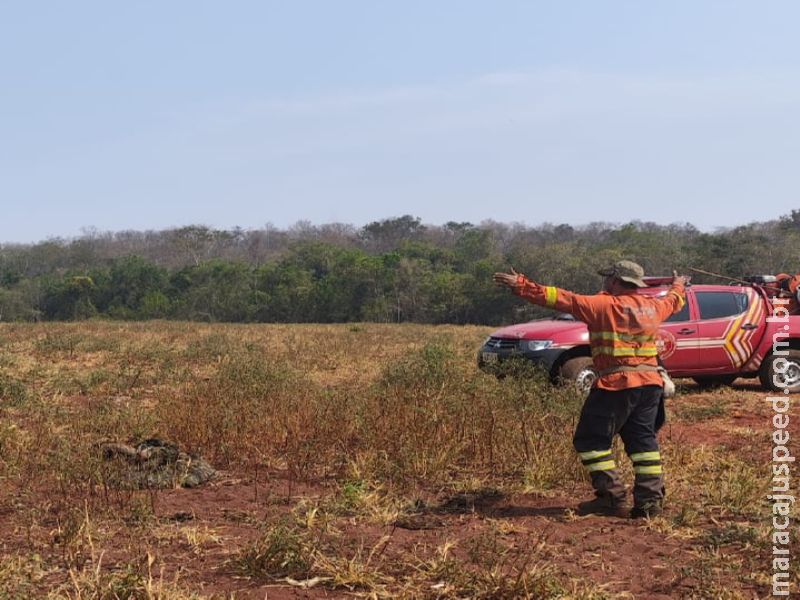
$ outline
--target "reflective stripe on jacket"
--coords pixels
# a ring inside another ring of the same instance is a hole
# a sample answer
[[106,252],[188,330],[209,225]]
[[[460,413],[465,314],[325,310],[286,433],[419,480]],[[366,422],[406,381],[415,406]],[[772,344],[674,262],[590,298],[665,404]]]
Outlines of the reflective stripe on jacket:
[[[594,367],[598,371],[617,366],[657,365],[656,335],[661,322],[680,310],[685,302],[685,288],[681,285],[673,285],[665,296],[657,298],[640,294],[634,289],[619,295],[614,295],[604,292],[591,296],[578,294],[551,286],[542,286],[520,275],[513,291],[530,302],[571,314],[577,319],[587,324]],[[596,385],[602,389],[616,390],[647,385],[662,385],[661,376],[656,371],[626,371],[612,373],[600,378]]]

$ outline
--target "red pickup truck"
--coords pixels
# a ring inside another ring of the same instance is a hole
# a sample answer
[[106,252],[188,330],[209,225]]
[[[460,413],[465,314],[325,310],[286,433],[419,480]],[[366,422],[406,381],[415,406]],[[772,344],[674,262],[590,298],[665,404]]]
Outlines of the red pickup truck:
[[[728,384],[739,378],[759,378],[761,385],[769,391],[800,392],[800,316],[789,315],[780,301],[774,302],[768,287],[754,283],[738,285],[687,285],[685,306],[661,325],[657,340],[660,358],[672,377],[692,378],[700,385]],[[557,314],[553,317],[502,328],[492,333],[478,351],[478,363],[481,368],[491,370],[495,365],[512,357],[521,357],[544,367],[553,382],[573,382],[583,391],[587,391],[596,378],[590,354],[588,330],[585,324],[568,315]],[[656,296],[667,294],[671,278],[644,278],[650,287],[639,289],[640,293]]]

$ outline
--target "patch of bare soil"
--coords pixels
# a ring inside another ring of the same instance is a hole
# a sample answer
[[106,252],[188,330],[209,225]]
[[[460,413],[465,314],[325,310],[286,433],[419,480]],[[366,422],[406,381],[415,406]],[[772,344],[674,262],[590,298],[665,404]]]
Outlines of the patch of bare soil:
[[[589,484],[581,483],[572,488],[540,493],[466,493],[458,495],[422,494],[419,513],[381,526],[372,520],[341,515],[330,526],[341,547],[375,565],[400,586],[413,559],[421,564],[435,560],[443,546],[452,545],[454,556],[467,556],[483,534],[502,538],[507,568],[510,563],[508,549],[516,549],[565,581],[590,582],[594,595],[582,595],[577,583],[574,597],[657,599],[682,598],[758,598],[770,595],[771,544],[758,544],[744,534],[746,523],[734,513],[690,520],[669,508],[666,517],[648,521],[594,516],[578,517],[573,512],[578,502],[591,496]],[[207,598],[270,599],[352,597],[359,594],[358,586],[334,588],[310,581],[267,581],[242,572],[234,558],[263,534],[265,525],[291,513],[300,503],[319,501],[331,495],[330,482],[300,483],[281,472],[223,472],[217,479],[193,489],[156,490],[120,496],[119,502],[142,504],[142,524],[126,528],[113,529],[113,522],[96,524],[94,539],[117,540],[99,555],[85,541],[72,547],[56,538],[65,535],[66,523],[52,521],[50,530],[29,528],[25,515],[25,492],[0,481],[0,549],[5,553],[34,551],[40,554],[82,553],[85,573],[102,560],[103,566],[130,564],[132,548],[141,548],[141,556],[158,556],[148,569],[158,581],[179,581],[181,586]],[[670,421],[660,436],[665,446],[707,447],[716,452],[734,452],[761,445],[766,457],[771,448],[771,410],[764,393],[747,382],[738,382],[732,389],[704,392],[688,387],[670,403]],[[725,569],[726,564],[742,564],[743,568],[764,571],[745,581]],[[429,581],[425,597],[435,598],[438,582]],[[789,428],[793,440],[800,432],[796,418]],[[54,502],[64,502],[54,489]],[[719,415],[707,407],[719,405]]]

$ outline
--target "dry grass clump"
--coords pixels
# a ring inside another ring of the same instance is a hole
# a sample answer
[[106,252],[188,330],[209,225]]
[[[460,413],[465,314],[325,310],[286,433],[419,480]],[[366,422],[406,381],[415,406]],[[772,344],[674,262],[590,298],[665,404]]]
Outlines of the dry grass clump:
[[[465,470],[489,473],[499,476],[520,475],[533,486],[548,487],[568,476],[579,477],[565,432],[571,428],[578,401],[565,390],[555,390],[541,377],[527,377],[523,386],[514,378],[495,379],[477,371],[456,349],[451,340],[411,344],[377,369],[374,378],[336,378],[326,381],[319,376],[328,363],[309,363],[305,345],[299,354],[269,354],[269,344],[247,343],[232,347],[230,338],[217,337],[213,344],[205,337],[203,354],[213,361],[203,366],[204,378],[182,384],[180,391],[161,400],[152,408],[160,430],[171,439],[185,440],[186,444],[228,468],[262,466],[286,468],[297,479],[347,474],[347,469],[357,464],[360,477],[402,486],[424,480],[438,484],[446,483]],[[374,348],[387,343],[380,337],[361,340],[363,348]],[[187,407],[191,407],[191,419],[187,419]]]
[[542,600],[564,598],[599,600],[606,597],[600,586],[567,576],[545,558],[543,551],[547,541],[541,538],[518,543],[496,530],[490,530],[457,543],[446,542],[421,557],[416,551],[398,555],[390,552],[393,541],[391,533],[369,541],[363,538],[354,543],[346,543],[338,532],[323,528],[308,528],[302,523],[280,520],[272,523],[259,538],[241,550],[233,559],[233,565],[242,575],[271,582],[283,582],[306,588],[318,586],[350,592],[359,597],[414,599],[452,599],[469,598],[510,600],[525,599]]

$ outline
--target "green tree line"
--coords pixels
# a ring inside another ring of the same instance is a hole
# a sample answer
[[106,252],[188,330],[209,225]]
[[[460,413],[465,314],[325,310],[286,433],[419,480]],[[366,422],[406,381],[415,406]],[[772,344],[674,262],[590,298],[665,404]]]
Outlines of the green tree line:
[[800,270],[800,209],[777,220],[704,233],[687,223],[666,225],[635,221],[626,224],[592,223],[581,227],[548,223],[533,227],[489,221],[479,224],[450,222],[442,226],[426,225],[410,215],[370,223],[361,228],[340,224],[315,226],[303,221],[284,231],[269,225],[259,230],[220,231],[197,225],[163,231],[103,233],[92,230],[73,240],[53,239],[34,245],[0,245],[0,321],[71,320],[93,318],[199,320],[213,322],[399,322],[476,324],[493,325],[541,317],[542,309],[521,303],[491,283],[491,273],[513,267],[537,280],[585,293],[596,293],[601,281],[594,271],[623,258],[638,261],[650,275],[667,275],[677,268],[698,283],[721,282],[686,270],[691,266],[732,278]]

